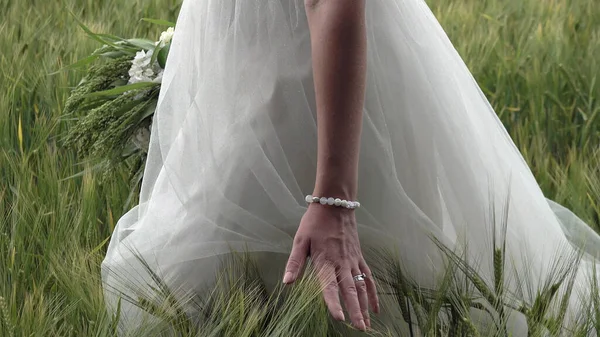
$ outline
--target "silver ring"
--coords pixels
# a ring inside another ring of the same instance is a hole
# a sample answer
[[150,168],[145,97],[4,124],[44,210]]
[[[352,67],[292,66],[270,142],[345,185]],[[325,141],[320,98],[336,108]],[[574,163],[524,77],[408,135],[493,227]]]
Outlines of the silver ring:
[[364,273],[361,273],[361,274],[354,276],[353,277],[354,281],[356,282],[360,281],[364,281],[367,277],[368,276]]

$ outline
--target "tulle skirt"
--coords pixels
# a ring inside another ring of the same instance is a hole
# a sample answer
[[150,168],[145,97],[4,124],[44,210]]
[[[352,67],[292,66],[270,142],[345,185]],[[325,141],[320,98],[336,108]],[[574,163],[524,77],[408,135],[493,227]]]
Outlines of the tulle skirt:
[[[300,220],[307,206],[303,198],[314,189],[317,155],[317,128],[309,30],[302,0],[185,0],[180,11],[153,123],[148,157],[141,189],[140,202],[118,221],[101,269],[109,310],[114,311],[119,292],[127,293],[125,281],[151,285],[152,280],[134,255],[142,256],[151,267],[161,271],[163,277],[179,287],[194,288],[213,281],[220,256],[233,250],[257,252],[271,282],[281,282],[283,267]],[[587,257],[600,251],[600,238],[567,209],[546,200],[527,165],[472,76],[424,0],[368,0],[366,10],[367,36],[367,82],[360,156],[358,199],[362,205],[356,212],[361,243],[365,251],[372,247],[395,251],[412,277],[424,286],[432,284],[437,271],[444,269],[444,257],[432,237],[453,249],[467,242],[469,254],[488,281],[492,278],[492,261],[494,232],[506,225],[506,253],[516,271],[526,271],[534,285],[542,282],[558,252],[573,251],[574,244],[585,248]],[[584,257],[576,281],[576,291],[583,291],[595,261]],[[132,306],[121,307],[122,320],[134,326],[139,312]]]

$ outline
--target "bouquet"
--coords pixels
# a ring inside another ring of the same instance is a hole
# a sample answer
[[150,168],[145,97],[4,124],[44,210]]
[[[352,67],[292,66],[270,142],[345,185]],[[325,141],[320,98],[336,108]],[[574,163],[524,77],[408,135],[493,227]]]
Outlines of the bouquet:
[[174,32],[174,24],[163,20],[141,19],[156,24],[165,25],[169,28],[161,34],[158,41],[137,38],[125,39],[114,35],[94,33],[79,21],[80,26],[89,36],[103,45],[90,55],[62,69],[86,69],[84,77],[72,91],[65,104],[63,117],[77,120],[63,139],[65,146],[75,149],[79,155],[94,164],[94,168],[102,171],[102,182],[119,166],[126,166],[131,174],[130,179],[135,185],[141,181],[149,144],[152,121],[158,98],[162,77]]

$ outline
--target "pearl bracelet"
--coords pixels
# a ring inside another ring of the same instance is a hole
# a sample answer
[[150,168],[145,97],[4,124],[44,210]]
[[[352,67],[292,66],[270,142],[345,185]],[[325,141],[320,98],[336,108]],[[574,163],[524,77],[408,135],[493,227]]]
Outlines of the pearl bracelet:
[[348,209],[353,209],[358,208],[362,205],[357,201],[349,201],[338,198],[334,198],[330,197],[328,198],[324,197],[320,197],[309,195],[305,196],[305,200],[308,204],[313,203],[319,203],[323,205],[329,205],[347,208]]

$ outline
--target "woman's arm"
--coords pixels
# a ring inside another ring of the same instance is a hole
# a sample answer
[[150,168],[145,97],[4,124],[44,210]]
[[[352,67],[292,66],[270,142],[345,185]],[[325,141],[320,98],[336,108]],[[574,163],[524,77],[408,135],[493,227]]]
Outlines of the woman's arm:
[[[318,137],[317,172],[313,196],[357,200],[358,163],[366,78],[366,47],[365,0],[305,0],[305,4],[311,38],[312,60],[317,110]],[[362,255],[358,236],[354,210],[312,203],[308,208],[299,225],[284,277],[284,283],[291,283],[295,281],[308,256],[312,259],[322,285],[324,299],[330,312],[335,319],[344,320],[344,315],[339,298],[340,292],[353,324],[357,328],[363,330],[370,326],[368,306],[378,313],[379,308],[375,285],[369,268]],[[353,276],[364,273],[368,276],[365,281],[354,282]]]
[[313,195],[338,197],[342,199],[353,200],[357,199],[357,184],[359,151],[365,90],[366,66],[365,0],[306,0],[306,10],[311,37],[312,60],[317,111],[318,137],[318,154],[316,184]]

